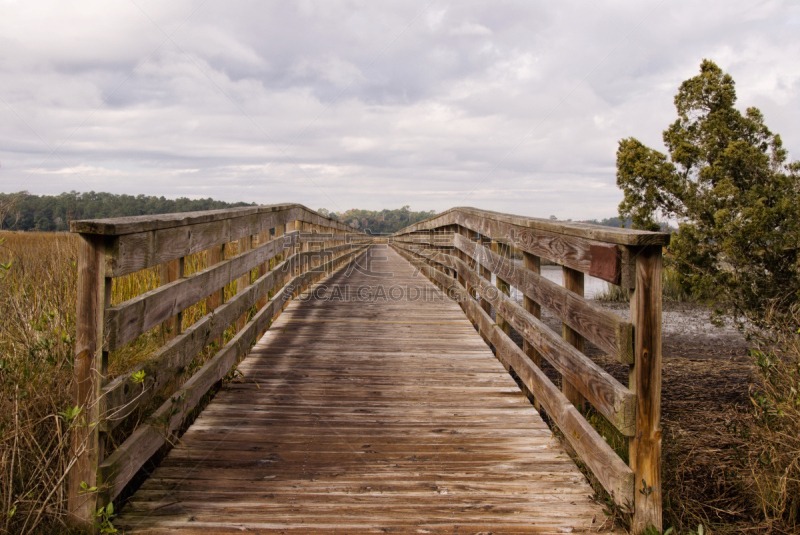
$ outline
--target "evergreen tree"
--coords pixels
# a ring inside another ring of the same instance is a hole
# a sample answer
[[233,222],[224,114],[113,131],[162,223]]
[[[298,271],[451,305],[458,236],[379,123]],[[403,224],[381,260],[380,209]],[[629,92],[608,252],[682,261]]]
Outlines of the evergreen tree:
[[728,305],[737,316],[742,314],[758,322],[770,312],[786,313],[800,295],[800,163],[788,163],[780,137],[769,130],[760,111],[752,107],[741,113],[736,107],[735,81],[710,60],[703,60],[699,75],[683,82],[674,100],[679,118],[663,133],[668,155],[647,147],[634,138],[621,139],[617,153],[617,183],[625,194],[619,208],[620,219],[631,218],[635,227],[657,230],[659,218],[678,222],[679,227],[670,247],[683,284],[722,304]]

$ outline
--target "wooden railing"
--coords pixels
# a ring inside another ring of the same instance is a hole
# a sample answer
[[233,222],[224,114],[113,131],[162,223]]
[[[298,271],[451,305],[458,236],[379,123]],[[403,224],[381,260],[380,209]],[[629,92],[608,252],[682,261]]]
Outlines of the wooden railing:
[[[75,374],[79,415],[73,443],[73,464],[69,472],[68,505],[73,522],[91,523],[96,511],[117,497],[145,463],[174,437],[203,396],[232,370],[293,296],[364,249],[372,240],[358,230],[295,204],[190,213],[71,222],[71,232],[80,233],[78,276]],[[137,409],[154,400],[201,352],[216,349],[231,325],[236,333],[195,373],[150,414],[107,456],[105,450],[106,436]],[[166,343],[149,356],[145,362],[108,381],[108,353],[119,349],[161,324],[165,326]],[[162,286],[111,307],[112,279],[160,265]],[[205,251],[207,268],[184,277],[184,258]],[[208,313],[183,330],[183,312],[204,299]],[[223,303],[223,287],[237,280],[236,293]],[[226,259],[225,248],[236,242],[236,254]]]
[[[469,208],[455,208],[397,232],[389,243],[462,304],[464,311],[507,368],[512,369],[563,434],[564,439],[620,507],[632,513],[632,530],[640,534],[650,525],[662,529],[660,400],[661,380],[661,290],[662,246],[669,244],[669,234],[521,217]],[[583,297],[584,273],[632,290],[630,322],[600,307]],[[624,462],[583,415],[584,402],[589,403],[628,440],[629,465]],[[628,388],[583,353],[585,339],[630,368]],[[562,265],[564,286],[553,283],[540,275],[540,258]],[[562,321],[562,334],[555,333],[540,320],[542,306]],[[560,375],[562,388],[558,389],[539,366],[544,357]],[[511,286],[524,295],[522,306],[509,297]],[[509,259],[511,251],[522,252],[522,266]],[[522,349],[510,337],[512,327],[523,339]],[[490,317],[492,308],[497,312],[495,322]],[[492,274],[496,275],[496,286],[489,282]]]

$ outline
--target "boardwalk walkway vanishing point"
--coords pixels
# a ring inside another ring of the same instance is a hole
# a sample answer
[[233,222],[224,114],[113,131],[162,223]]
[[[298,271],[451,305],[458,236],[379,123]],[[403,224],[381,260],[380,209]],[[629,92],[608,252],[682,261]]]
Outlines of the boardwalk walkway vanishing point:
[[606,520],[601,507],[591,500],[593,491],[539,415],[454,302],[389,247],[375,244],[357,263],[362,269],[344,268],[291,303],[239,367],[243,376],[220,392],[126,506],[116,525],[129,533],[183,530],[200,533],[274,530],[284,533],[440,532],[453,533],[533,533],[596,530]]
[[[295,203],[189,213],[71,222],[71,230],[79,234],[75,384],[80,417],[72,431],[74,463],[68,474],[67,496],[71,522],[86,527],[115,507],[114,525],[129,533],[528,533],[607,532],[613,528],[601,504],[612,503],[634,535],[661,528],[661,265],[668,234],[532,218],[469,208],[453,208],[381,238]],[[585,274],[631,291],[630,321],[602,308],[583,295]],[[109,374],[109,360],[142,336],[161,345],[126,372]],[[161,284],[123,302],[111,304],[114,280],[143,272]],[[625,386],[583,351],[589,343],[630,369]],[[562,266],[563,286],[540,276],[543,260]],[[614,450],[590,421],[605,420],[604,433],[617,433]],[[542,308],[557,318],[562,327],[555,331],[541,321]]]

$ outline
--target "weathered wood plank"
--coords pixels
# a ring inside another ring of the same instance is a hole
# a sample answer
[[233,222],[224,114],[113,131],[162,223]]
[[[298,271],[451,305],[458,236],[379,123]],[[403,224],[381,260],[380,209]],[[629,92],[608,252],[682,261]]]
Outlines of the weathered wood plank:
[[626,507],[633,502],[634,484],[634,473],[616,454],[605,441],[552,383],[537,366],[533,364],[508,336],[491,320],[474,300],[470,299],[463,288],[453,279],[448,277],[443,273],[426,266],[424,270],[426,275],[438,280],[458,295],[460,300],[466,304],[467,314],[489,338],[496,349],[498,358],[502,359],[513,369],[543,406],[562,431],[565,438],[591,470],[619,506]]
[[214,264],[185,278],[150,291],[106,310],[107,349],[116,350],[155,326],[216,292],[223,287],[294,245],[298,239],[297,233],[289,233],[285,237],[270,241],[251,250],[242,252],[231,258]]
[[662,362],[661,318],[662,312],[662,247],[645,247],[638,252],[636,289],[631,300],[631,313],[636,326],[636,361],[631,370],[631,388],[635,391],[639,401],[636,414],[636,435],[630,439],[630,464],[636,474],[637,486],[642,485],[636,495],[632,529],[636,533],[643,533],[647,527],[653,526],[660,532],[662,528],[661,447],[661,396]]
[[459,259],[449,255],[440,255],[440,261],[444,264],[456,269],[463,275],[466,281],[476,289],[483,299],[487,300],[503,318],[573,385],[622,433],[627,436],[633,435],[635,428],[636,396],[585,355],[569,344],[535,317],[470,269]]
[[96,467],[103,454],[99,438],[99,429],[92,424],[100,419],[99,401],[105,365],[102,347],[103,329],[103,307],[110,299],[110,280],[104,277],[105,248],[108,240],[101,236],[80,236],[78,253],[78,278],[74,375],[76,387],[75,395],[76,405],[82,411],[78,416],[78,423],[72,433],[71,455],[76,460],[68,476],[68,510],[70,523],[83,527],[90,526],[93,519],[93,512],[96,507],[96,495],[82,492],[81,485],[96,486]]
[[121,235],[116,237],[107,260],[107,276],[116,277],[156,265],[219,245],[232,242],[247,236],[264,231],[287,222],[305,218],[320,217],[311,215],[303,208],[296,207],[262,214],[256,213],[230,218]]
[[[108,383],[102,390],[102,398],[104,402],[104,418],[101,422],[103,429],[112,429],[118,425],[137,407],[148,400],[165,385],[202,350],[214,340],[219,338],[234,321],[248,310],[280,280],[292,271],[298,256],[306,253],[299,253],[288,258],[245,290],[196,322],[178,337],[159,349],[144,362]],[[342,257],[349,257],[358,250],[352,246],[344,245],[335,248],[334,252],[347,251],[334,260],[341,261]],[[137,384],[130,381],[133,374],[141,371],[145,372],[145,380]]]
[[[259,265],[256,278],[261,278],[264,274],[271,269],[274,262],[274,257]],[[257,237],[257,246],[260,246],[270,241],[273,229],[260,232]],[[268,301],[270,296],[265,294],[258,302],[256,306],[259,311]]]
[[547,232],[623,245],[635,246],[654,245],[669,245],[670,233],[651,232],[632,229],[625,229],[582,223],[558,221],[513,215],[467,207],[455,207],[430,218],[401,229],[397,234],[405,234],[442,226],[456,222],[458,214],[465,214],[484,219],[496,221]]
[[[122,235],[115,238],[114,249],[109,256],[107,264],[107,275],[116,277],[130,273],[177,258],[186,256],[216,246],[232,242],[242,237],[239,233],[250,224],[256,215],[250,215],[232,219],[225,219],[189,225]],[[287,219],[293,216],[293,209],[269,215],[269,219]]]
[[[458,223],[464,226],[498,241],[508,244],[516,248],[548,259],[552,261],[582,272],[591,272],[594,259],[592,252],[604,249],[616,249],[616,245],[611,245],[582,238],[561,234],[556,234],[514,225],[506,222],[480,218],[472,214],[458,213],[456,217]],[[620,274],[614,274],[612,282],[618,282]],[[605,262],[606,256],[602,255],[602,261]]]
[[[537,275],[541,275],[541,266],[539,257],[527,252],[523,252],[523,268]],[[540,304],[523,292],[523,308],[535,317],[541,320],[541,308]],[[527,340],[523,340],[523,351],[526,355],[537,367],[541,367],[541,357],[537,350]],[[534,405],[538,410],[540,407],[539,402],[534,397]]]
[[458,236],[454,241],[456,247],[478,262],[483,267],[497,273],[527,297],[547,309],[566,324],[606,352],[626,364],[633,364],[633,325],[615,314],[596,305],[581,296],[568,291],[537,273],[528,269],[520,269],[515,264],[477,243]]
[[[584,278],[583,273],[573,270],[567,267],[562,267],[562,277],[564,289],[580,297],[584,297]],[[578,332],[574,330],[566,323],[562,323],[562,338],[579,352],[584,354],[584,339]],[[578,389],[569,381],[562,377],[562,391],[567,399],[579,409],[583,407],[584,401],[583,397]]]
[[[168,262],[159,266],[160,270],[160,283],[162,287],[183,278],[184,274],[184,259],[180,258]],[[167,341],[171,340],[180,333],[182,326],[182,319],[181,310],[178,310],[164,319],[161,327],[163,340]],[[114,335],[106,326],[106,336]]]
[[[315,276],[315,271],[308,271],[294,279],[273,297],[264,308],[207,363],[196,373],[149,418],[147,423],[139,426],[134,433],[107,458],[99,466],[99,482],[103,487],[107,497],[111,500],[118,495],[146,461],[155,454],[178,429],[187,415],[214,384],[228,374],[233,366],[254,344],[258,335],[271,321],[274,313],[289,299],[294,287],[302,287]],[[249,288],[261,287],[267,290],[273,286],[265,280],[275,273],[271,272]],[[358,250],[352,250],[343,256],[355,255]],[[253,303],[261,296],[255,295]],[[228,302],[233,303],[235,297]]]
[[[248,270],[236,279],[236,289],[237,293],[244,291],[251,283],[251,271]],[[252,246],[253,236],[246,236],[238,240],[238,249],[239,253],[243,253],[252,250]],[[247,321],[247,316],[249,312],[248,310],[235,321],[236,325],[235,329],[237,332],[242,330]]]
[[[603,511],[590,499],[591,489],[512,379],[487,348],[459,307],[391,250],[383,255],[376,253],[357,269],[340,271],[315,288],[328,287],[317,298],[311,290],[292,303],[237,368],[243,374],[220,391],[114,522],[127,533],[191,532],[199,526],[209,532],[236,530],[302,533],[427,532],[436,533],[471,532],[544,533],[602,531]],[[443,300],[379,299],[380,288],[408,285]],[[364,298],[356,301],[330,299],[335,293],[356,294],[359,287],[366,288]],[[401,352],[395,341],[411,345]],[[375,341],[369,347],[358,338]]]
[[[509,246],[493,240],[491,243],[491,250],[493,253],[507,262],[510,255],[509,252]],[[502,273],[498,271],[495,274],[495,285],[498,291],[506,295],[510,295],[510,284],[502,278]],[[495,313],[495,320],[497,324],[505,334],[510,335],[511,331],[511,324],[505,320],[500,312],[496,308]]]
[[116,236],[213,222],[256,215],[267,216],[273,213],[299,209],[304,213],[303,218],[314,218],[327,221],[329,225],[341,230],[355,232],[359,230],[321,215],[300,204],[276,204],[250,207],[192,212],[124,217],[105,219],[83,220],[72,221],[70,225],[71,232],[110,235]]

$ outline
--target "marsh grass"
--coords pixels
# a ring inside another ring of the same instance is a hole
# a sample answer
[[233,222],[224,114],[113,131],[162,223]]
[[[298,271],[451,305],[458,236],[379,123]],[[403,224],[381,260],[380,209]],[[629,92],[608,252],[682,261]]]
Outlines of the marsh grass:
[[[65,533],[65,475],[70,465],[70,408],[74,403],[72,369],[74,356],[77,238],[70,234],[0,232],[0,266],[10,265],[0,271],[0,489],[0,533]],[[701,523],[707,526],[706,533],[734,533],[746,528],[751,533],[797,533],[800,504],[800,348],[797,332],[800,317],[795,316],[795,324],[777,329],[771,338],[761,340],[752,354],[757,379],[750,390],[751,408],[724,414],[711,405],[702,407],[715,413],[716,424],[665,428],[664,493],[665,517],[678,533],[692,533]],[[163,344],[167,332],[159,326],[110,355],[109,371],[112,376],[126,372]],[[145,417],[212,356],[212,347],[198,356],[162,394],[133,414],[108,438],[107,451],[113,451]],[[158,269],[147,269],[115,280],[112,287],[112,304],[117,304],[161,285]],[[627,442],[605,418],[588,409],[585,416],[623,459],[627,458]],[[204,253],[189,256],[184,264],[187,276],[206,267]],[[184,329],[206,313],[204,300],[184,312]],[[687,391],[686,400],[716,398],[715,392],[694,393]],[[702,389],[695,373],[688,373],[683,383]],[[225,287],[225,300],[236,293],[236,282]],[[226,258],[236,254],[235,243],[226,247]],[[233,327],[224,333],[223,344],[234,335]],[[735,372],[719,368],[719,375]],[[609,506],[611,517],[619,513]],[[665,289],[671,275],[665,274]]]
[[19,233],[0,233],[0,262],[10,265],[0,281],[0,377],[0,504],[2,511],[0,526],[7,533],[35,532],[62,515],[64,501],[64,474],[69,464],[69,425],[61,414],[70,406],[72,399],[72,368],[74,348],[75,300],[77,247],[74,239],[66,235],[27,235]]
[[[669,265],[665,265],[662,271],[662,296],[664,300],[679,302],[695,302],[700,299],[697,294],[686,290],[682,287],[677,271]],[[618,285],[607,283],[605,291],[598,293],[593,299],[606,302],[630,302],[630,290]]]
[[750,430],[753,446],[748,453],[748,464],[750,484],[749,490],[770,529],[797,533],[800,529],[800,329],[800,309],[796,306],[793,311],[791,324],[771,333],[769,338],[761,339],[757,347],[750,352],[758,371],[759,381],[751,387],[750,399],[754,410],[754,415]]
[[[66,502],[66,474],[73,461],[70,455],[70,426],[74,424],[74,392],[73,369],[75,343],[78,236],[66,233],[0,232],[0,313],[0,464],[0,533],[70,533],[64,521]],[[212,356],[215,350],[214,345],[199,355],[158,396],[132,414],[107,437],[106,454],[112,452],[143,420]],[[160,325],[109,355],[109,378],[126,372],[145,359],[165,342],[167,333]],[[157,267],[113,279],[111,303],[115,305],[158,287],[161,273]],[[182,324],[185,329],[206,313],[205,299],[184,311]],[[188,275],[206,268],[206,255],[202,252],[186,258],[184,274]],[[225,300],[236,293],[236,282],[225,286]],[[226,257],[235,256],[237,249],[235,243],[226,246]],[[235,327],[230,327],[223,336],[223,344],[235,335]]]

